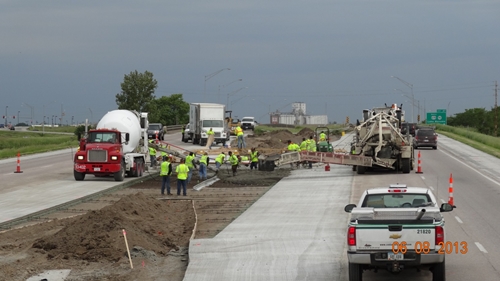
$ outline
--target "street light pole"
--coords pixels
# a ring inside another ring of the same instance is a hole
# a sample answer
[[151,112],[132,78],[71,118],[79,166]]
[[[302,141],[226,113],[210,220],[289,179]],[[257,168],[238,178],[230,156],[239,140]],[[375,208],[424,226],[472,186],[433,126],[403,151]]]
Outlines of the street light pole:
[[[413,84],[410,83],[405,81],[400,78],[395,76],[391,76],[391,78],[393,78],[397,79],[411,89],[411,94],[413,102],[414,103],[413,85]],[[414,104],[412,104],[412,123],[414,123]]]
[[229,98],[232,94],[233,95],[242,90],[247,88],[249,87],[243,87],[239,89],[227,94],[226,109],[229,109]]
[[8,123],[8,106],[6,106],[5,117],[5,127],[7,127]]
[[[235,82],[242,81],[242,79],[237,79],[227,84],[223,85],[222,86],[223,90],[226,86],[228,86],[233,83]],[[220,93],[221,87],[221,85],[219,85],[217,100],[219,100]]]
[[23,102],[23,105],[25,105],[29,107],[30,107],[31,111],[31,116],[30,114],[31,119],[30,121],[31,125],[33,125],[34,111],[34,107],[28,104]]
[[207,80],[211,79],[213,77],[219,73],[225,70],[230,70],[230,68],[225,68],[221,69],[217,71],[207,75],[205,75],[204,86],[204,97],[206,94],[206,84]]
[[21,123],[20,120],[20,111],[18,111],[18,118],[17,123]]

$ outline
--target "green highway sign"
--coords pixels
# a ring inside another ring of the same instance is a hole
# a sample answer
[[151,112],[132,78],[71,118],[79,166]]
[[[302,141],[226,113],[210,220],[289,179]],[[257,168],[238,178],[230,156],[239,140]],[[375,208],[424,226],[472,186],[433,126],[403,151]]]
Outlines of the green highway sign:
[[436,112],[439,113],[446,113],[446,109],[437,109]]
[[438,112],[429,112],[427,113],[426,124],[440,124],[447,125],[446,110],[441,110],[441,113],[438,109]]

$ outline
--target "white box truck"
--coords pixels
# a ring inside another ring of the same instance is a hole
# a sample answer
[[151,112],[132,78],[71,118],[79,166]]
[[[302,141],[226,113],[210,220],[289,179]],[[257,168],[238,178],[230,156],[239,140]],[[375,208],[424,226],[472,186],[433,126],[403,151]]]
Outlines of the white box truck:
[[212,128],[214,135],[214,140],[215,144],[221,143],[224,145],[229,140],[230,136],[225,120],[225,105],[212,103],[190,103],[189,122],[190,125],[189,138],[192,139],[193,144],[199,144],[202,146],[206,146],[208,137],[207,132]]

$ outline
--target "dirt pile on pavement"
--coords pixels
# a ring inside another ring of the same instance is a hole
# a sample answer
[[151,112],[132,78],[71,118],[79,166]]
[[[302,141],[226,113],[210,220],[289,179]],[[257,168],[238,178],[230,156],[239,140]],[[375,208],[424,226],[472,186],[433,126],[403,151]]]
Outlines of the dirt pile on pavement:
[[[48,259],[76,259],[94,262],[100,261],[104,259],[114,263],[125,256],[125,244],[122,230],[126,231],[128,243],[132,246],[136,245],[164,256],[170,249],[176,249],[180,246],[186,246],[189,242],[183,239],[185,234],[192,231],[195,222],[192,206],[185,201],[163,202],[141,193],[123,198],[113,205],[104,208],[100,210],[90,212],[74,219],[71,223],[53,235],[39,239],[33,244],[33,248],[45,251]],[[178,220],[179,213],[183,214],[183,220]]]

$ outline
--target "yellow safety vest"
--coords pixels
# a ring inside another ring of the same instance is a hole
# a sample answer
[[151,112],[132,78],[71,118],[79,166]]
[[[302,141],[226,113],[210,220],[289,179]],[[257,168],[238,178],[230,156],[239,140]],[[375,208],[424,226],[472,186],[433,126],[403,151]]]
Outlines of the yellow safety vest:
[[165,161],[161,163],[160,177],[161,176],[168,176],[169,172],[169,167],[170,163],[169,161]]
[[188,155],[185,160],[185,165],[187,165],[187,167],[192,168],[194,168],[193,162],[194,158],[194,156],[192,156]]
[[243,135],[243,129],[242,131],[241,127],[238,126],[235,131],[235,134],[238,136]]
[[155,156],[156,156],[156,149],[152,147],[149,147],[149,154]]
[[255,151],[250,153],[252,162],[258,162],[258,153],[259,153],[256,149]]
[[186,167],[186,164],[181,164],[176,167],[177,179],[182,180],[186,180],[188,176],[189,169],[187,165]]
[[214,132],[211,130],[210,129],[207,133],[207,135],[214,135]]
[[204,164],[207,165],[207,161],[208,157],[207,155],[202,155],[199,162]]
[[225,154],[221,154],[223,153],[220,154],[216,157],[215,162],[217,162],[221,164],[222,164],[222,163],[225,158]]
[[233,165],[238,165],[238,160],[237,156],[233,154],[230,158],[229,160],[232,166]]

